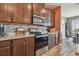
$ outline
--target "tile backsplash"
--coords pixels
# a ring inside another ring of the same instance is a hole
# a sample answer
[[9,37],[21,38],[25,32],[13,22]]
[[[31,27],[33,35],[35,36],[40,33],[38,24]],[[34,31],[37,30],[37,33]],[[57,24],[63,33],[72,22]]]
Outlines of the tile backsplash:
[[8,24],[10,25],[4,25],[4,32],[8,34],[15,33],[16,29],[16,28],[21,27],[25,28],[26,30],[30,28],[37,28],[37,31],[44,32],[48,31],[47,30],[47,27],[37,26],[25,25],[12,25]]

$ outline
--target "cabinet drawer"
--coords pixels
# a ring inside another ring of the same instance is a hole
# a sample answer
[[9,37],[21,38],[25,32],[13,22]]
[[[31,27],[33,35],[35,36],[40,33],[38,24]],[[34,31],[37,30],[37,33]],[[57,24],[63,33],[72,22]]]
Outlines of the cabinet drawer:
[[6,46],[10,46],[10,41],[0,41],[0,47]]
[[12,40],[13,46],[20,45],[24,45],[25,43],[24,44],[25,40],[26,39],[22,38],[20,39]]

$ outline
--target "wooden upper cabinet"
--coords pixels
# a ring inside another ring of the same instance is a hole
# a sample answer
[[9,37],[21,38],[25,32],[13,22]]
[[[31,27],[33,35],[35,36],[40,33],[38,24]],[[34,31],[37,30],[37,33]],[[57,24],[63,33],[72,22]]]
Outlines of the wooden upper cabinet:
[[32,20],[32,4],[28,3],[30,4],[25,3],[27,4],[18,3],[16,4],[12,4],[13,12],[12,19],[14,23],[18,23],[27,24],[31,24]]
[[33,6],[33,15],[37,15],[40,16],[40,10],[39,7],[40,9],[40,4],[38,3],[34,3]]
[[41,3],[36,3],[38,4],[34,3],[33,6],[33,15],[41,16],[44,17],[48,17],[48,13],[49,11],[45,8],[45,4]]
[[46,13],[45,5],[42,3],[39,4],[40,8],[39,7],[40,12],[39,10],[40,16],[45,17]]
[[23,21],[23,4],[19,3],[14,3],[16,4],[12,4],[13,12],[12,18],[13,22],[18,23],[22,23]]
[[23,3],[24,10],[23,8],[24,12],[23,10],[24,13],[23,18],[23,23],[30,24],[32,23],[32,4],[28,3],[24,4]]
[[33,15],[41,16],[44,17],[45,15],[45,5],[42,3],[34,3],[33,6]]
[[6,4],[0,3],[0,21],[3,22],[11,22],[11,4],[4,3]]

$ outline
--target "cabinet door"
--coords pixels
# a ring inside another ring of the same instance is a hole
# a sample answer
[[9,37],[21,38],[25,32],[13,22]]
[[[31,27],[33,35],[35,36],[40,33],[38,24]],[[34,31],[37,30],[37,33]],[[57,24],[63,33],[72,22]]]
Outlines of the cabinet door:
[[26,39],[28,39],[28,56],[34,56],[35,52],[35,41],[34,37],[30,37]]
[[12,41],[13,45],[12,43],[13,46],[12,47],[13,52],[13,56],[25,56],[25,39],[17,39]]
[[0,56],[10,56],[10,46],[5,46],[7,47],[0,47]]
[[45,5],[42,3],[40,3],[39,6],[40,6],[39,11],[41,17],[45,17],[46,13]]
[[10,56],[11,54],[10,50],[11,51],[10,45],[10,41],[1,41],[0,44],[0,56]]
[[39,3],[37,4],[33,4],[33,14],[36,15],[43,17],[45,17],[47,14],[45,7],[45,4],[43,3]]
[[23,4],[24,9],[23,13],[24,11],[23,22],[23,23],[30,24],[32,23],[32,4],[28,3],[27,4]]
[[12,4],[13,12],[12,18],[13,22],[18,23],[22,23],[23,21],[23,4],[19,3],[15,4]]
[[45,19],[46,23],[45,21],[46,26],[52,26],[52,19],[53,21],[52,16],[53,16],[51,11],[46,9],[44,15]]
[[11,4],[8,4],[4,3],[6,4],[0,3],[0,21],[3,22],[11,22]]
[[29,53],[28,48],[28,44],[29,46],[28,42],[28,38],[25,38],[25,56],[28,56],[28,51]]
[[40,8],[39,10],[40,6],[40,3],[34,3],[33,6],[33,15],[37,15],[40,16]]

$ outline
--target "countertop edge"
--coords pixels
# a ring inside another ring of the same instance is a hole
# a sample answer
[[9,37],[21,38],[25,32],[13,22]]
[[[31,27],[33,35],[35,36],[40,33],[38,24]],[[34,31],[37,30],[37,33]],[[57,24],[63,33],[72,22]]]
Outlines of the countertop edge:
[[9,36],[1,37],[0,36],[0,41],[2,41],[13,40],[18,39],[31,37],[35,37],[35,35],[7,35]]

